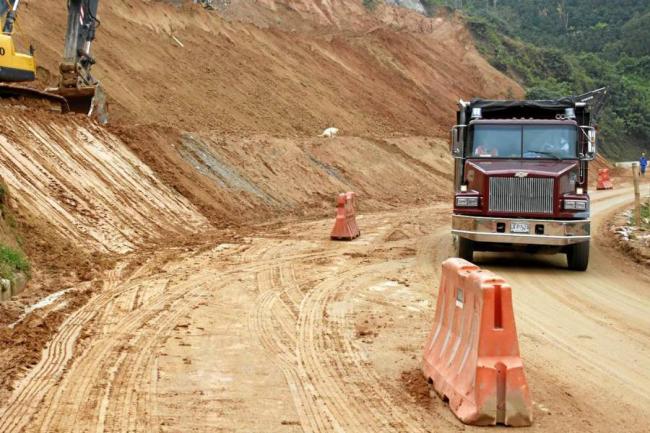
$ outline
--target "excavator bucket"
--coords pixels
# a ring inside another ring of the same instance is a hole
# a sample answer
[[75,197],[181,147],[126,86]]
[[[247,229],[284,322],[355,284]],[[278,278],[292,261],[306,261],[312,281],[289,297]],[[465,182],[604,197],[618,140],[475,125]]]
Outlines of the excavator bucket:
[[68,88],[57,88],[47,89],[48,93],[62,97],[66,102],[70,111],[87,115],[97,119],[100,123],[105,124],[108,122],[108,110],[105,93],[100,85],[95,86]]
[[33,108],[44,108],[58,110],[63,114],[70,112],[80,113],[96,119],[103,124],[108,123],[108,105],[106,100],[106,96],[101,86],[93,86],[77,88],[50,88],[45,91],[40,91],[36,89],[16,85],[0,84],[0,100],[9,100],[11,104],[23,104]]

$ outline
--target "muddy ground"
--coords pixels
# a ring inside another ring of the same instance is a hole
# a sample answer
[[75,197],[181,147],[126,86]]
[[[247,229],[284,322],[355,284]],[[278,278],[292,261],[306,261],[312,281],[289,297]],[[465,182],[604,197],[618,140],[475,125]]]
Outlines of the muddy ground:
[[[177,248],[154,252],[132,267],[119,266],[107,274],[101,289],[61,324],[40,360],[7,396],[0,412],[0,428],[3,432],[34,431],[148,431],[247,432],[326,431],[366,432],[371,431],[446,431],[467,430],[438,398],[430,398],[419,370],[422,347],[431,324],[440,262],[451,253],[448,205],[441,204],[364,214],[358,218],[364,234],[357,241],[338,243],[327,240],[331,219],[289,223],[256,230],[241,240],[211,243],[201,248]],[[562,257],[479,255],[478,263],[501,274],[512,284],[521,349],[533,395],[535,423],[531,430],[576,432],[647,431],[649,375],[648,294],[650,279],[627,260],[604,246],[597,235],[589,272],[568,272]],[[629,202],[629,190],[594,194],[597,233],[610,212]],[[63,308],[73,294],[67,294],[45,308],[43,314]]]

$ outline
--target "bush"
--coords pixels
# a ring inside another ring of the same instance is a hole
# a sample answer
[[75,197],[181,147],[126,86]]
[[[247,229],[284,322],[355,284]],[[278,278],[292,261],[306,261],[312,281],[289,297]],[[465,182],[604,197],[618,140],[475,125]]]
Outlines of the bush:
[[28,275],[30,267],[29,263],[23,253],[7,246],[0,245],[0,277],[3,278],[10,279],[14,276],[16,272],[22,272]]
[[[636,159],[642,149],[646,149],[650,138],[650,52],[646,43],[650,19],[650,12],[641,13],[646,6],[635,16],[627,7],[608,9],[600,3],[580,0],[583,6],[576,9],[590,14],[592,22],[583,22],[586,17],[572,15],[581,26],[578,30],[554,28],[558,24],[546,16],[546,2],[535,0],[521,3],[507,0],[499,1],[499,7],[487,7],[488,3],[466,0],[463,13],[480,51],[494,67],[519,81],[525,88],[529,99],[546,99],[579,94],[604,86],[608,87],[608,101],[596,121],[599,125],[601,150],[608,157],[614,159]],[[594,8],[608,13],[604,15],[591,13]],[[567,2],[567,7],[577,8],[573,3]],[[598,35],[602,40],[593,42],[593,38]],[[622,36],[618,30],[624,26]]]
[[366,8],[370,10],[374,10],[380,2],[382,0],[363,0],[363,4]]

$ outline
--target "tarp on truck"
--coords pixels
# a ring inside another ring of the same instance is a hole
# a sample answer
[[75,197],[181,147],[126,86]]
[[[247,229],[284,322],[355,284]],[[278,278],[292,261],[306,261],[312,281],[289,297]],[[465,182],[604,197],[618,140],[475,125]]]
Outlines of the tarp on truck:
[[473,99],[469,104],[468,108],[480,108],[485,112],[510,109],[525,108],[552,110],[563,110],[566,108],[571,108],[575,106],[576,100],[573,98],[565,98],[554,100],[495,100]]
[[[465,107],[465,112],[468,119],[471,115],[472,108],[480,108],[484,116],[488,118],[493,118],[501,116],[509,117],[538,118],[552,118],[556,114],[563,113],[566,108],[575,108],[577,112],[590,113],[595,116],[600,112],[607,96],[607,88],[602,88],[580,95],[572,96],[549,100],[502,100],[472,99]],[[580,105],[576,108],[576,103],[585,103]]]

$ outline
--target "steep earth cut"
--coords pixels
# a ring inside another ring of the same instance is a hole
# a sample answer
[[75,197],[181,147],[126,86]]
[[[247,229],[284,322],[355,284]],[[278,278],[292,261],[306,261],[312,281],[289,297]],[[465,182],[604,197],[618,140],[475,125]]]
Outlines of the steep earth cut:
[[[522,95],[522,90],[516,83],[497,72],[478,54],[463,23],[453,16],[430,19],[405,9],[382,7],[371,15],[358,1],[346,0],[332,2],[294,1],[233,2],[223,13],[225,17],[184,1],[182,7],[159,2],[117,0],[101,3],[100,10],[101,25],[93,51],[98,61],[94,70],[110,97],[112,120],[118,123],[159,123],[188,131],[211,130],[241,134],[312,135],[333,124],[349,135],[382,134],[397,132],[419,135],[446,134],[447,125],[451,122],[450,111],[459,97]],[[61,54],[66,9],[49,0],[29,3],[21,12],[19,37],[25,47],[30,40],[36,45],[39,64],[50,73],[40,73],[53,84]]]

